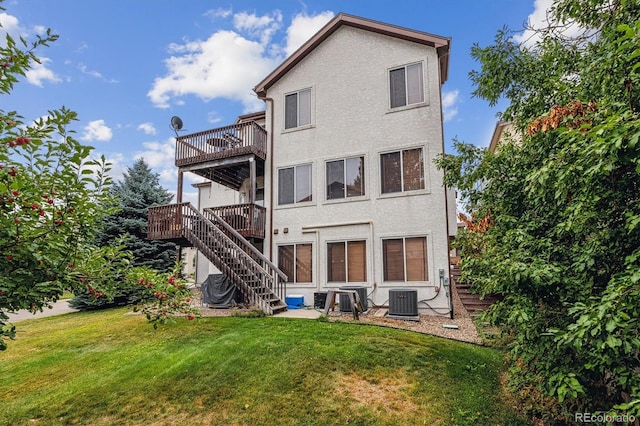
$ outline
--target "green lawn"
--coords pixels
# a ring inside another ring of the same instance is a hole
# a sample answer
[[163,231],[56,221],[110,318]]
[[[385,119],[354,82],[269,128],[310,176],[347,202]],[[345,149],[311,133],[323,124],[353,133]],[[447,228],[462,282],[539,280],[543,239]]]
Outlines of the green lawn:
[[503,368],[503,354],[496,350],[395,329],[309,320],[272,318],[206,318],[191,322],[181,319],[177,323],[154,330],[140,315],[130,315],[124,308],[109,311],[77,313],[16,323],[20,334],[0,356],[0,425],[90,424],[95,425],[333,425],[476,425],[523,424],[505,401],[501,391],[500,378]]

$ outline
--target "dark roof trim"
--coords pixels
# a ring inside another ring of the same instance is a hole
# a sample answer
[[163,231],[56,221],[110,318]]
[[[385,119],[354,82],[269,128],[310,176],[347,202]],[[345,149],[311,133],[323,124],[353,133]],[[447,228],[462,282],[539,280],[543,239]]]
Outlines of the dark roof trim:
[[332,19],[309,40],[290,56],[253,89],[260,99],[266,97],[267,90],[313,50],[344,24],[345,25],[429,46],[436,48],[440,65],[440,83],[444,84],[448,76],[448,67],[451,38],[439,36],[367,19],[341,13]]
[[236,124],[263,119],[266,117],[266,111],[262,110],[264,111],[260,111],[246,114],[238,116],[236,120]]

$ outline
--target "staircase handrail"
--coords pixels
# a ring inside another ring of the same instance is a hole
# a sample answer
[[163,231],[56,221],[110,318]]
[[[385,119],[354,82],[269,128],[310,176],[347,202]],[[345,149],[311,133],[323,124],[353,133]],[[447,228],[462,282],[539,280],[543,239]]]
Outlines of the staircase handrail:
[[[288,281],[288,277],[274,264],[259,251],[251,244],[239,233],[218,215],[209,208],[205,208],[204,211],[207,214],[211,215],[220,225],[224,227],[226,231],[230,233],[239,241],[243,242],[243,246],[247,248],[254,254],[263,262],[271,268],[281,278],[285,281]],[[233,242],[237,245],[235,241]]]

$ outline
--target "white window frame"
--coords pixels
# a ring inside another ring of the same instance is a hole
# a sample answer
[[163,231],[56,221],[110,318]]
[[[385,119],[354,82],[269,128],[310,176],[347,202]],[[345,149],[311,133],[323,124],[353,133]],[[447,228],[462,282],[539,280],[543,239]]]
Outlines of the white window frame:
[[[421,105],[426,103],[426,99],[424,75],[424,61],[418,61],[395,67],[388,69],[387,76],[388,85],[389,107],[392,110],[397,110],[412,107],[416,105]],[[404,104],[393,106],[392,82],[391,77],[391,73],[400,70],[404,70]],[[417,82],[421,91],[420,96],[420,100],[412,102],[408,101],[410,97],[408,69],[416,65],[420,65],[420,77]]]
[[[430,255],[433,251],[430,245],[431,240],[429,235],[422,234],[420,235],[392,236],[388,236],[381,238],[381,243],[380,247],[381,251],[382,278],[383,284],[388,285],[394,283],[398,283],[404,285],[411,285],[411,283],[427,283],[431,281],[429,276],[432,266],[430,263]],[[426,265],[426,280],[422,281],[409,281],[407,278],[407,262],[406,239],[424,238],[425,240],[426,257],[425,261]],[[385,254],[384,242],[390,240],[402,240],[403,271],[404,280],[401,281],[397,280],[385,280],[386,273],[384,260]]]
[[[367,283],[369,279],[369,259],[368,254],[369,248],[369,244],[366,238],[348,238],[350,239],[336,240],[329,240],[325,242],[326,246],[326,277],[328,285],[345,284]],[[365,281],[349,281],[349,269],[348,265],[349,263],[348,244],[356,242],[359,243],[364,243],[364,255]],[[329,281],[330,272],[329,245],[332,244],[344,244],[344,257],[345,281]]]
[[[284,94],[284,115],[283,119],[284,121],[283,125],[284,131],[289,131],[302,128],[308,127],[312,125],[313,109],[313,92],[311,87],[307,87],[309,88],[301,89],[296,91],[290,92]],[[296,122],[294,126],[287,127],[287,100],[291,95],[296,95]],[[308,108],[309,114],[308,122],[302,123],[300,122],[301,118],[300,109],[301,111],[300,94],[303,92],[308,92],[309,94]]]
[[[277,206],[290,206],[294,205],[311,203],[314,201],[313,192],[313,164],[311,163],[302,164],[289,166],[278,168],[277,183],[278,192],[277,195]],[[281,203],[280,200],[281,195],[280,182],[281,177],[280,172],[289,169],[294,169],[293,186],[293,202],[289,203]],[[296,201],[296,196],[298,183],[297,176],[298,178],[297,169],[300,167],[307,167],[307,165],[310,169],[309,176],[309,186],[311,199],[304,201]]]
[[[314,276],[315,268],[314,255],[315,250],[313,242],[292,242],[290,243],[282,243],[277,245],[278,261],[279,265],[281,264],[280,253],[280,248],[287,246],[293,246],[293,277],[288,277],[288,284],[305,285],[314,285]],[[305,245],[311,246],[311,280],[308,282],[298,282],[297,260],[298,258],[298,246]]]
[[[379,189],[382,196],[388,196],[402,194],[408,194],[427,191],[427,170],[425,165],[427,162],[425,158],[425,148],[422,146],[414,146],[394,150],[381,152],[379,153],[380,183]],[[422,172],[423,188],[405,190],[405,186],[404,167],[403,152],[415,150],[420,148],[422,155]],[[384,154],[392,154],[395,153],[400,153],[400,191],[388,192],[383,191],[384,180],[383,177],[383,170],[382,159]]]
[[[366,160],[365,155],[355,155],[353,156],[326,160],[324,169],[325,173],[324,185],[325,189],[325,201],[334,202],[357,199],[364,197],[366,197],[367,193],[366,187],[367,183],[366,172]],[[329,176],[327,168],[329,163],[337,162],[342,160],[343,164],[344,197],[329,198],[328,186],[329,186],[328,180]],[[347,161],[352,159],[361,159],[362,171],[361,176],[364,181],[362,185],[362,194],[349,196],[347,189]]]

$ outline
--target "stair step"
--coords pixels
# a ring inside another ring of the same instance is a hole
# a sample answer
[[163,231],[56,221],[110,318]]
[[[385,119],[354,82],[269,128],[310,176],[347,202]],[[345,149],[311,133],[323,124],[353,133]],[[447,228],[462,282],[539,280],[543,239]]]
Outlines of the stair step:
[[[229,277],[236,287],[240,289],[243,295],[251,299],[260,298],[263,306],[267,303],[273,312],[287,310],[287,306],[265,283],[261,269],[252,270],[253,260],[260,262],[260,257],[254,255],[251,251],[249,242],[240,237],[233,236],[226,228],[227,223],[212,216],[203,216],[198,212],[193,213],[199,220],[185,237],[212,262],[219,269]],[[235,247],[240,245],[240,251]]]

